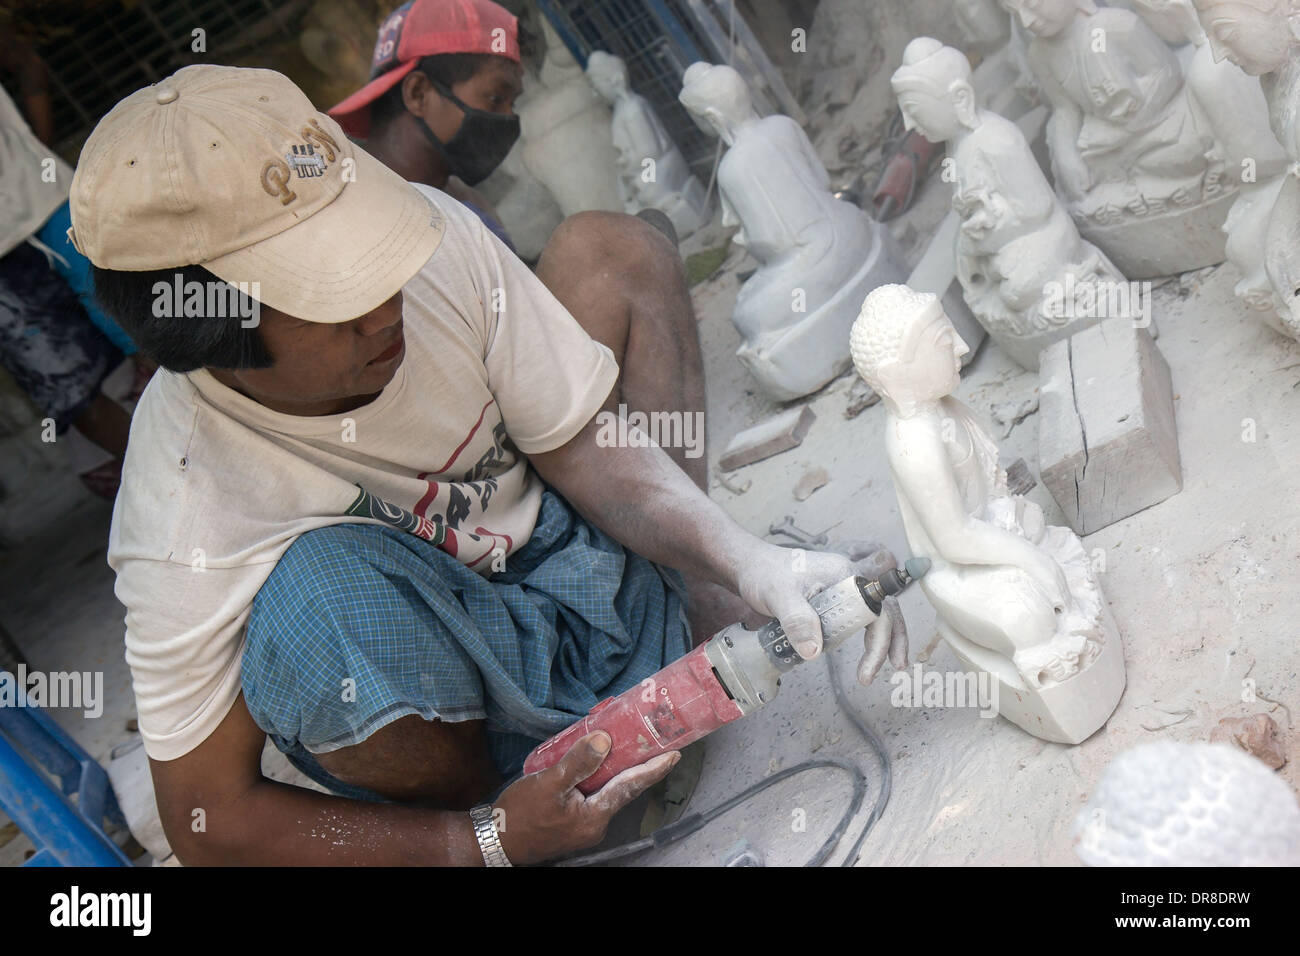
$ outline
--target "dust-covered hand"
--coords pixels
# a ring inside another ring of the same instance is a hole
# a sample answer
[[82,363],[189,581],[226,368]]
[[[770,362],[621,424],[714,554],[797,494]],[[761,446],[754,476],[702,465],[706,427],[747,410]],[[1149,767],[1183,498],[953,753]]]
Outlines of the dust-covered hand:
[[[797,652],[806,660],[816,657],[822,649],[821,622],[807,599],[855,574],[874,580],[897,566],[895,557],[887,550],[875,545],[852,547],[852,553],[862,556],[856,561],[842,554],[785,548],[766,544],[746,564],[739,578],[740,595],[758,612],[778,619]],[[881,616],[866,630],[864,653],[856,673],[861,684],[869,684],[887,657],[895,668],[906,667],[908,631],[896,598],[886,599]]]
[[822,648],[822,633],[819,618],[809,603],[808,598],[856,573],[853,562],[845,555],[786,548],[764,543],[753,555],[748,557],[738,576],[739,594],[756,612],[778,619],[791,643],[804,660],[815,658]]

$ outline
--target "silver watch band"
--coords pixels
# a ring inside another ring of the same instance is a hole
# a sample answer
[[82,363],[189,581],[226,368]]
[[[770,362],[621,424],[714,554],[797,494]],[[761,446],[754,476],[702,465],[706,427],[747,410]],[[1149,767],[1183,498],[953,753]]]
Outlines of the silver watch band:
[[485,804],[471,808],[470,815],[474,829],[486,866],[512,866],[503,849],[493,817],[493,809],[491,805]]

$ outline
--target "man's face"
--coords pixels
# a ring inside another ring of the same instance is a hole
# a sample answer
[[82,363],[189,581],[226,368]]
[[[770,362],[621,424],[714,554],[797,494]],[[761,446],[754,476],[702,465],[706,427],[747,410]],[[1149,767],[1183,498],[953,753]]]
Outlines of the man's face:
[[[522,91],[523,69],[518,63],[504,57],[493,56],[473,77],[451,86],[451,92],[469,107],[508,116],[512,115],[515,101]],[[429,97],[424,119],[436,136],[445,143],[454,137],[464,120],[464,113],[456,104],[438,95],[436,91]]]
[[290,415],[313,416],[336,414],[363,405],[384,389],[394,376],[405,355],[402,319],[402,296],[400,292],[374,310],[349,322],[333,324],[313,323],[261,306],[259,330],[275,364],[270,368],[242,370],[211,370],[215,378],[267,407]]

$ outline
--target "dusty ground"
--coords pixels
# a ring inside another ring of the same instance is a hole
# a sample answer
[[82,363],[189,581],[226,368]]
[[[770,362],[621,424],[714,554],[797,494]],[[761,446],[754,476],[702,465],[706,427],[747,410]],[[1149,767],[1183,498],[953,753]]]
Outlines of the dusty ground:
[[[1300,779],[1293,713],[1300,708],[1300,633],[1295,604],[1300,578],[1300,347],[1246,314],[1231,293],[1236,271],[1224,265],[1153,290],[1160,346],[1172,369],[1184,481],[1181,494],[1083,539],[1086,548],[1104,560],[1103,586],[1125,641],[1128,686],[1118,708],[1105,727],[1079,747],[1036,740],[1001,718],[983,719],[975,709],[893,707],[888,672],[865,690],[852,682],[860,642],[841,647],[835,657],[852,702],[886,743],[893,765],[892,798],[861,853],[860,864],[1076,864],[1068,830],[1103,767],[1121,750],[1153,740],[1203,741],[1222,717],[1269,712],[1281,728],[1291,760],[1280,773],[1294,788]],[[882,449],[883,410],[879,405],[845,421],[847,376],[810,400],[818,419],[800,448],[732,473],[733,482],[753,481],[743,496],[716,485],[712,493],[746,528],[760,535],[787,513],[800,528],[842,540],[878,538],[899,552],[907,548]],[[763,712],[713,735],[693,809],[704,810],[776,770],[831,754],[861,765],[872,788],[832,863],[840,862],[877,797],[880,773],[869,748],[834,704],[824,664],[813,663],[785,679],[781,696]],[[851,790],[843,773],[819,770],[782,782],[681,844],[639,858],[648,865],[719,862],[742,839],[763,854],[769,864],[800,864],[816,851],[847,805]],[[775,410],[754,395],[732,353],[739,341],[728,319],[737,287],[732,266],[695,291],[708,365],[710,449],[714,462],[731,435]],[[958,396],[988,420],[993,405],[1028,397],[1037,387],[1037,376],[1020,370],[989,343],[966,372]],[[932,645],[934,615],[918,589],[904,596],[913,661]],[[1023,456],[1037,477],[1037,415],[999,439],[1004,465]],[[898,233],[937,219],[943,197],[932,183]],[[807,467],[827,469],[832,481],[801,504],[791,492]],[[925,666],[944,672],[957,670],[956,658],[940,641]],[[1030,493],[1053,523],[1065,524],[1059,509],[1041,484]],[[1241,440],[1246,419],[1255,421],[1256,442]]]
[[[1108,761],[1126,747],[1155,739],[1204,740],[1220,718],[1268,711],[1282,728],[1292,759],[1280,773],[1294,787],[1298,781],[1293,712],[1299,710],[1296,598],[1300,577],[1300,348],[1247,315],[1232,296],[1234,271],[1226,265],[1155,290],[1161,349],[1172,367],[1185,483],[1181,495],[1084,539],[1087,549],[1104,551],[1103,585],[1124,636],[1129,686],[1107,727],[1079,747],[1037,741],[1000,718],[984,719],[973,709],[892,707],[888,670],[869,690],[848,684],[861,644],[842,647],[836,656],[853,703],[886,742],[893,769],[893,798],[862,852],[861,864],[1073,864],[1069,824]],[[4,623],[39,670],[96,669],[105,672],[106,710],[98,721],[65,711],[54,714],[101,763],[139,736],[125,729],[134,712],[121,640],[121,616],[104,556],[109,507],[73,492],[58,519],[22,549],[0,555],[0,602]],[[842,415],[851,378],[844,377],[808,401],[818,417],[802,447],[733,473],[753,485],[740,496],[716,484],[712,493],[741,523],[760,536],[788,513],[801,528],[840,540],[878,538],[901,553],[906,546],[881,447],[883,410],[877,406],[848,421]],[[873,756],[829,695],[825,665],[814,662],[785,680],[781,697],[764,711],[709,738],[704,776],[691,807],[703,811],[776,770],[830,755],[855,761],[869,778],[867,800],[831,862],[839,862],[877,796],[880,773]],[[771,864],[798,864],[814,854],[847,804],[850,791],[845,775],[820,769],[783,782],[679,844],[637,858],[638,865],[715,864],[744,839]],[[710,454],[714,461],[731,435],[777,410],[756,394],[733,354],[739,341],[729,319],[739,272],[754,265],[735,250],[721,271],[694,291],[708,367]],[[1038,383],[989,344],[967,371],[958,396],[987,417],[993,405],[1030,396]],[[944,211],[946,197],[933,183],[896,231],[911,253]],[[914,660],[932,645],[933,613],[916,589],[904,597]],[[1037,475],[1037,416],[999,440],[1005,464],[1023,456]],[[831,481],[801,504],[791,492],[806,468],[826,468]],[[0,848],[0,864],[20,862],[30,845],[19,835]],[[955,670],[954,656],[939,643],[925,667]],[[1041,485],[1030,494],[1059,523],[1061,514]],[[1242,441],[1245,419],[1254,420],[1257,441]],[[1247,680],[1254,681],[1256,702],[1243,701]]]

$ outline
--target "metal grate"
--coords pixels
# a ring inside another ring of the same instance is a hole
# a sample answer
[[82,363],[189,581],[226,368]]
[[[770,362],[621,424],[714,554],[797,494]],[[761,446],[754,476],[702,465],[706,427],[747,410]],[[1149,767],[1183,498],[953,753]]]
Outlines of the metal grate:
[[677,99],[685,70],[692,62],[718,57],[714,48],[695,29],[680,0],[538,0],[538,5],[585,68],[587,55],[598,49],[617,55],[627,63],[630,88],[648,99],[692,168],[707,181],[713,162],[717,142],[703,133]]
[[[46,27],[37,49],[49,68],[56,129],[59,133],[58,152],[75,155],[96,122],[125,95],[159,80],[188,63],[209,62],[218,49],[225,55],[278,31],[288,37],[287,19],[299,3],[274,3],[270,0],[136,0],[130,4],[116,1],[84,5],[79,14],[55,26]],[[193,29],[204,29],[205,52],[193,52]]]

